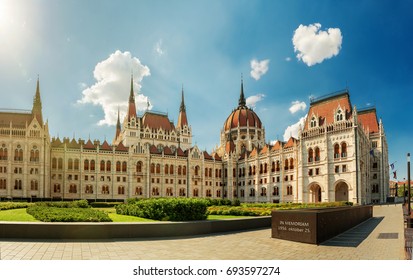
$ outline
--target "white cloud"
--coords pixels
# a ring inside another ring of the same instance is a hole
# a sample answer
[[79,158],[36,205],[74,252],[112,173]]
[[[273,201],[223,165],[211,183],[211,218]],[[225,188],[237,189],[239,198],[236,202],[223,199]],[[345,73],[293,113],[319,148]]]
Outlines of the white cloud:
[[156,53],[160,56],[164,55],[165,53],[164,49],[163,48],[163,43],[161,38],[155,45],[154,49]]
[[252,69],[250,73],[251,77],[255,79],[255,80],[259,80],[263,74],[264,75],[268,70],[269,66],[269,62],[270,60],[268,59],[260,61],[254,59],[250,61],[251,69]]
[[303,117],[296,123],[287,127],[284,133],[283,137],[284,141],[289,141],[287,140],[291,137],[298,138],[298,133],[300,129],[300,127],[303,128],[304,126],[305,120],[307,116],[307,115]]
[[293,114],[300,110],[303,111],[305,110],[307,106],[305,102],[295,101],[293,101],[291,107],[290,106],[289,111]]
[[263,94],[258,94],[256,95],[250,96],[246,98],[246,104],[247,106],[255,109],[257,103],[261,101],[265,98],[265,95]]
[[319,63],[334,56],[338,55],[342,44],[342,35],[339,28],[330,28],[326,31],[320,31],[321,25],[320,23],[315,23],[307,26],[301,25],[295,30],[293,38],[294,51],[298,53],[297,56],[298,60],[301,60],[309,66]]
[[287,57],[286,56],[285,61],[290,62],[292,60],[291,57]]
[[[98,122],[98,125],[116,125],[118,108],[122,112],[126,112],[128,104],[128,99],[130,92],[130,88],[131,70],[133,74],[134,88],[135,93],[140,90],[143,77],[151,75],[148,67],[142,64],[138,58],[132,56],[130,52],[122,52],[118,50],[113,53],[105,60],[100,62],[96,65],[93,73],[97,83],[89,87],[84,88],[82,92],[83,96],[77,102],[81,104],[86,104],[90,103],[94,105],[101,106],[104,112],[104,118]],[[138,110],[145,110],[147,107],[148,97],[141,94],[135,95],[135,101]],[[82,86],[82,82],[78,85]]]

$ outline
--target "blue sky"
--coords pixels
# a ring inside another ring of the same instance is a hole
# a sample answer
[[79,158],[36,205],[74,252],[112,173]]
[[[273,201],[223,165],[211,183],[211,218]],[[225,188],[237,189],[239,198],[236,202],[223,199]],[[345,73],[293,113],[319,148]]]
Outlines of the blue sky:
[[[112,140],[115,132],[114,122],[118,106],[123,116],[129,92],[131,70],[134,76],[138,105],[144,111],[149,100],[152,110],[166,112],[176,123],[180,101],[180,93],[183,84],[188,118],[194,134],[193,143],[210,152],[219,142],[220,131],[226,118],[237,105],[239,95],[241,74],[243,74],[245,93],[266,128],[266,136],[268,143],[292,133],[288,128],[304,117],[308,109],[310,96],[319,96],[349,87],[352,104],[359,108],[374,105],[384,125],[389,145],[390,163],[395,162],[399,180],[406,176],[406,153],[411,152],[412,122],[411,110],[413,87],[413,54],[410,49],[413,41],[413,3],[408,1],[381,0],[349,1],[127,1],[0,0],[0,95],[3,108],[31,109],[37,76],[40,76],[44,118],[48,119],[51,136]],[[251,74],[253,63],[256,74]]]

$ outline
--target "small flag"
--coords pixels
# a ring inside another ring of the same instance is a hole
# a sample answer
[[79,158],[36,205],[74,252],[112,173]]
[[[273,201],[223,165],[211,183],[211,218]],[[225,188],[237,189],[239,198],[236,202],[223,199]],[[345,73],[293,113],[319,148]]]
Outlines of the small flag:
[[370,155],[374,157],[375,157],[374,153],[374,149],[373,149],[371,150],[370,151]]
[[391,164],[390,165],[391,169],[394,170],[394,163],[393,163]]
[[397,179],[396,171],[394,171],[393,174],[393,178],[396,179]]

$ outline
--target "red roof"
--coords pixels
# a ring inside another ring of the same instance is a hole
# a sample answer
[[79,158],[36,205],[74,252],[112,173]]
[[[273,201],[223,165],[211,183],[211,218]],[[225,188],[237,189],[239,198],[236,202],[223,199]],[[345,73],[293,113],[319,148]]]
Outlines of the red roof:
[[177,156],[186,157],[187,157],[187,154],[179,147],[177,150]]
[[332,95],[327,97],[311,103],[309,111],[305,123],[304,130],[308,130],[311,119],[314,116],[318,117],[319,126],[323,126],[324,124],[328,125],[334,123],[335,112],[339,107],[346,112],[345,117],[346,120],[351,117],[351,105],[348,92],[346,91],[338,94]]
[[10,112],[0,112],[0,125],[5,126],[9,126],[11,121],[13,126],[14,127],[24,127],[29,124],[32,121],[33,117],[31,113]]
[[85,149],[95,149],[95,147],[91,141],[90,138],[85,145],[82,147]]
[[120,142],[116,148],[115,150],[117,151],[121,151],[126,152],[130,150],[128,148],[124,146],[122,142]]
[[204,158],[205,159],[210,160],[214,160],[212,159],[214,158],[205,151],[203,152]]
[[368,129],[370,133],[375,133],[379,132],[379,125],[377,119],[376,111],[375,109],[372,109],[364,111],[359,111],[358,114],[358,120],[366,130]]
[[188,125],[188,123],[186,113],[185,111],[181,111],[178,116],[178,118],[177,127],[182,128],[186,125],[187,127]]
[[272,146],[271,151],[276,151],[281,149],[282,148],[282,144],[281,141],[277,140],[273,147]]
[[258,153],[257,148],[254,147],[254,148],[250,154],[250,155],[248,156],[253,157],[257,156]]
[[214,153],[213,156],[216,161],[220,161],[223,159],[216,153]]
[[227,119],[224,124],[224,129],[225,131],[233,128],[237,128],[238,126],[242,127],[246,127],[248,123],[249,127],[253,127],[262,128],[262,124],[261,121],[256,113],[250,109],[245,107],[239,107],[231,113]]
[[165,131],[170,131],[174,130],[174,125],[170,121],[167,116],[167,115],[150,112],[146,112],[142,118],[142,124],[144,128],[148,127],[151,129],[157,129],[161,128]]
[[227,141],[226,144],[225,150],[228,154],[234,151],[235,149],[235,145],[233,141],[231,140],[229,141]]
[[265,147],[260,151],[260,154],[263,154],[267,153],[269,149],[268,145],[263,146]]
[[290,137],[290,138],[285,145],[284,148],[289,148],[294,146],[296,141],[297,141],[294,137]]
[[101,145],[100,149],[110,151],[112,150],[112,147],[108,144],[106,140],[105,140],[103,144]]
[[165,146],[163,151],[165,155],[174,155],[174,154],[171,149],[167,146]]

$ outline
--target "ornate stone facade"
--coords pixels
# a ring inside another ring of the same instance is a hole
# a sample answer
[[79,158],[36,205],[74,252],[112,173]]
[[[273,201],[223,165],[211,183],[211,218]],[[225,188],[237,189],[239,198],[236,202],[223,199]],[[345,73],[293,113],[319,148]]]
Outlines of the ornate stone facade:
[[119,117],[113,142],[54,138],[50,139],[47,122],[43,124],[39,85],[38,81],[32,112],[0,111],[0,198],[35,198],[107,200],[122,200],[131,197],[199,197],[239,199],[243,202],[305,202],[350,201],[361,204],[385,202],[388,195],[389,170],[387,144],[382,122],[377,120],[375,108],[357,110],[350,102],[349,92],[345,90],[311,101],[306,121],[299,133],[298,139],[291,137],[287,142],[277,141],[270,145],[265,142],[265,129],[257,114],[246,105],[242,82],[238,106],[225,121],[221,133],[220,146],[211,154],[192,145],[192,130],[187,118],[183,91],[178,121],[176,125],[163,113],[147,111],[142,115],[137,115],[132,80],[128,111],[122,124]]

